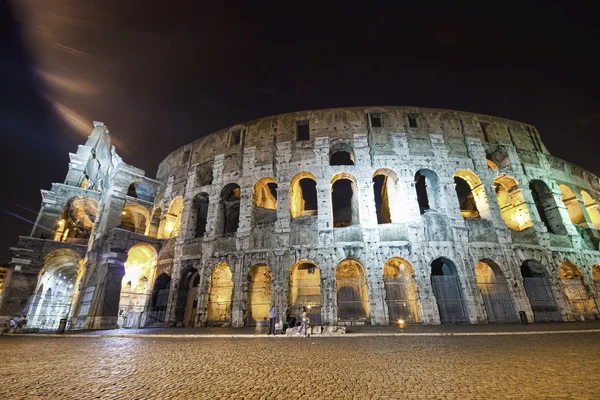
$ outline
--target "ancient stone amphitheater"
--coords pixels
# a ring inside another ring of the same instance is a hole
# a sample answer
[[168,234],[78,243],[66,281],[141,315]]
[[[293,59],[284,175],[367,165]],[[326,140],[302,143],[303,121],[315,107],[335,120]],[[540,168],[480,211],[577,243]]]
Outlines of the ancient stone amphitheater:
[[143,171],[124,163],[112,147],[107,127],[97,122],[86,144],[72,155],[66,180],[42,191],[43,199],[36,225],[29,237],[21,237],[14,249],[0,313],[3,317],[26,311],[30,326],[53,330],[66,317],[70,329],[130,327],[217,325],[239,327],[265,320],[271,301],[279,305],[281,323],[306,305],[313,325],[347,325],[405,323],[469,323],[565,321],[597,318],[600,287],[599,214],[600,184],[598,177],[548,153],[535,126],[473,113],[411,107],[372,107],[305,111],[269,117],[223,129],[173,151],[159,166],[156,180],[145,177]]

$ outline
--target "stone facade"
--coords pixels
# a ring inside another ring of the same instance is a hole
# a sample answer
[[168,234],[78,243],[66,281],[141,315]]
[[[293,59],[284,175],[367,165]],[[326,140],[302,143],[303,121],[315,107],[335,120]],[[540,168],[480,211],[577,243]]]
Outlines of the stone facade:
[[[111,145],[108,129],[98,122],[87,143],[72,155],[66,181],[42,192],[43,203],[31,237],[21,237],[10,262],[11,278],[3,294],[0,316],[27,312],[48,330],[67,315],[72,330],[141,326],[247,325],[263,319],[271,301],[279,306],[281,323],[306,305],[313,324],[464,323],[514,322],[526,315],[529,321],[597,319],[600,282],[599,218],[600,180],[592,174],[549,154],[534,126],[508,120],[464,112],[408,107],[374,107],[307,111],[268,117],[222,130],[177,149],[160,163],[156,180],[145,177],[143,171],[123,163]],[[46,289],[60,280],[72,291],[60,289],[65,307],[55,306]]]

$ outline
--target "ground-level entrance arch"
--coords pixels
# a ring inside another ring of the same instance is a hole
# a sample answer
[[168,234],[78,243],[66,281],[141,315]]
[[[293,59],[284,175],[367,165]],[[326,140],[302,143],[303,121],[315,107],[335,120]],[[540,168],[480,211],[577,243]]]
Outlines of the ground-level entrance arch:
[[207,310],[206,314],[207,318],[206,320],[208,324],[226,323],[231,321],[231,311],[233,288],[232,274],[229,265],[225,262],[219,262],[213,269],[208,293]]
[[534,316],[535,322],[541,322],[560,321],[562,320],[554,294],[549,282],[545,268],[537,260],[525,260],[521,266],[521,273],[525,290],[530,302]]
[[252,267],[248,275],[248,307],[245,321],[247,326],[252,326],[256,325],[256,321],[263,321],[268,319],[271,300],[271,270],[266,264],[259,264]]
[[564,261],[560,267],[560,281],[563,287],[564,292],[567,298],[574,317],[579,320],[591,320],[595,319],[594,302],[583,281],[583,275],[577,266],[569,261]]
[[320,271],[314,262],[307,260],[302,260],[295,263],[290,269],[289,282],[289,308],[291,316],[298,318],[302,311],[302,307],[306,307],[312,325],[319,325],[322,323],[321,318],[321,284]]
[[390,323],[399,323],[400,320],[406,323],[422,323],[418,291],[414,275],[414,270],[411,264],[405,259],[398,257],[394,257],[385,262],[383,278],[385,290],[385,298],[388,311],[388,318]]
[[499,266],[491,260],[480,260],[475,267],[476,282],[483,299],[487,315],[488,322],[493,323],[518,322],[518,318],[506,279],[503,274]]
[[452,261],[442,257],[435,260],[431,263],[431,281],[433,290],[437,303],[441,323],[469,323],[468,317],[467,308],[456,267]]
[[369,312],[368,289],[366,279],[365,271],[362,265],[355,260],[347,258],[341,261],[336,268],[336,285],[337,317],[339,322],[366,322],[369,316]]

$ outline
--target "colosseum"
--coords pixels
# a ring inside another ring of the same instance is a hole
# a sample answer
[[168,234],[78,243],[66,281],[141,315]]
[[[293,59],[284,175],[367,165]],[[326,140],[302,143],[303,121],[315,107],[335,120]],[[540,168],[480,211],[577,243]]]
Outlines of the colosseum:
[[466,323],[570,321],[599,318],[600,244],[599,177],[548,153],[535,126],[491,116],[454,111],[411,107],[364,107],[297,112],[263,118],[218,131],[175,150],[159,164],[156,180],[146,177],[144,171],[127,164],[117,155],[106,126],[97,121],[86,143],[73,152],[65,180],[43,191],[41,208],[31,235],[20,237],[12,253],[0,316],[27,314],[29,327],[55,330],[62,318],[68,320],[68,329],[100,329],[146,327],[252,326],[266,318],[271,301],[279,305],[279,323],[307,306],[313,326]]

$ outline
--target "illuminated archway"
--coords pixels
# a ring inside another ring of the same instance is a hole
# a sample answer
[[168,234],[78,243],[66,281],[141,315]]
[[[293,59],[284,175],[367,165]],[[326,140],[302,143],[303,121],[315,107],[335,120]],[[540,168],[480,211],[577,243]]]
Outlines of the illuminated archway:
[[183,211],[183,205],[184,205],[182,196],[176,196],[172,201],[169,207],[167,215],[165,215],[165,219],[163,235],[164,238],[169,238],[178,236],[180,232],[181,224],[181,218]]
[[600,229],[600,211],[598,210],[598,206],[597,202],[593,199],[589,193],[583,190],[582,189],[581,194],[583,202],[592,223],[596,229]]
[[463,218],[475,218],[480,217],[488,219],[490,216],[488,202],[484,186],[479,177],[473,172],[466,170],[459,170],[454,174],[455,188],[460,206],[460,210]]
[[576,319],[584,320],[585,319],[595,319],[593,300],[590,295],[585,286],[582,273],[576,265],[568,261],[564,261],[560,267],[560,280],[565,294],[569,302],[573,314]]
[[147,235],[150,227],[149,225],[150,215],[149,211],[144,207],[137,205],[132,204],[124,207],[122,212],[120,228],[128,230],[133,232],[142,234]]
[[269,311],[271,300],[271,272],[269,266],[262,264],[258,264],[251,268],[248,275],[248,312],[246,320],[246,325],[255,325],[256,321],[262,321],[267,319],[269,315]]
[[304,216],[312,216],[317,215],[318,209],[317,201],[316,180],[315,176],[308,172],[300,172],[291,180],[290,187],[290,214],[291,218],[296,218]]
[[347,258],[341,261],[336,268],[336,287],[337,313],[338,321],[365,321],[369,316],[369,305],[368,290],[364,268],[360,263],[352,259]]
[[535,322],[561,321],[562,320],[555,297],[550,284],[545,267],[539,262],[535,260],[525,260],[521,266],[521,273],[525,290],[530,302],[534,317]]
[[297,262],[291,267],[289,277],[289,306],[291,315],[297,318],[301,313],[302,307],[307,307],[311,324],[316,325],[321,324],[321,286],[320,271],[314,262],[307,260],[302,260]]
[[350,174],[346,173],[338,173],[331,178],[332,190],[331,198],[332,202],[333,227],[345,227],[359,224],[359,201],[358,186],[356,178]]
[[419,300],[419,295],[412,265],[406,260],[400,257],[392,257],[385,264],[383,278],[386,296],[385,298],[388,309],[389,323],[397,323],[402,320],[406,323],[422,323]]
[[398,204],[396,182],[399,180],[397,174],[392,170],[384,168],[376,171],[373,175],[373,187],[378,224],[385,224],[394,222],[398,222]]
[[252,192],[252,219],[254,224],[274,222],[277,220],[277,184],[274,178],[266,177],[257,181],[253,187]]
[[505,175],[494,178],[495,189],[501,213],[502,218],[507,226],[511,229],[517,231],[521,231],[532,226],[533,224],[532,220],[523,195],[522,190],[514,178]]
[[212,271],[210,284],[208,293],[207,310],[207,323],[222,323],[229,322],[231,318],[231,311],[233,288],[232,274],[228,264],[225,262],[220,262],[215,265]]
[[435,298],[436,298],[441,323],[468,323],[468,318],[467,305],[464,296],[461,283],[457,271],[455,264],[447,258],[442,257],[435,260],[431,263],[431,281]]
[[476,282],[484,301],[488,322],[492,323],[497,322],[518,322],[518,320],[511,294],[506,280],[499,266],[491,260],[480,260],[475,267]]
[[575,193],[567,186],[562,183],[559,187],[562,196],[562,200],[566,207],[568,212],[569,217],[571,221],[574,225],[581,225],[586,223],[585,217],[582,209],[578,199]]
[[65,242],[73,242],[86,241],[89,239],[95,220],[97,212],[97,205],[96,201],[88,197],[79,196],[68,201],[62,214],[56,225],[54,233],[54,240]]
[[343,143],[338,143],[331,146],[330,151],[330,165],[334,166],[347,165],[355,165],[354,157],[354,153],[352,148],[350,145]]
[[45,257],[43,267],[38,276],[35,295],[31,296],[28,305],[24,311],[28,318],[28,327],[38,328],[42,330],[52,330],[58,328],[60,319],[66,318],[70,315],[73,297],[80,273],[81,257],[70,250],[60,249],[52,252]]
[[150,283],[154,278],[157,254],[155,249],[148,245],[140,244],[134,246],[129,250],[127,260],[124,265],[125,273],[121,282],[121,290],[117,326],[125,328],[140,328],[141,318],[147,304],[150,292]]

